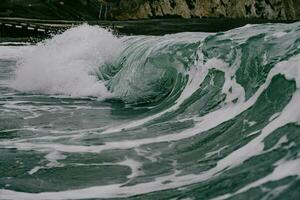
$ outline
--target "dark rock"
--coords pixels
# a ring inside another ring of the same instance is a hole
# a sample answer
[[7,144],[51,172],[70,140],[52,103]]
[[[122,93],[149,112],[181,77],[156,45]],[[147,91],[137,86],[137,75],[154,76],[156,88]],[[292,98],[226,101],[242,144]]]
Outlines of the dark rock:
[[29,18],[52,19],[84,20],[111,19],[123,20],[136,19],[161,18],[171,18],[175,17],[186,18],[199,18],[215,17],[238,18],[254,18],[284,20],[300,20],[300,0],[1,0],[0,9],[0,17],[24,17]]

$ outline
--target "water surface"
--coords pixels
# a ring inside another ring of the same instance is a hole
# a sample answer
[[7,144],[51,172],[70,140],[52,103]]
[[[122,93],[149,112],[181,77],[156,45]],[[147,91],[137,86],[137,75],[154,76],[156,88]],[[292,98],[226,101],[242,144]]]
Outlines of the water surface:
[[273,24],[251,25],[221,33],[181,33],[162,36],[115,36],[109,32],[96,26],[82,25],[37,44],[20,44],[5,43],[0,46],[0,199],[179,199],[296,199],[300,198],[300,50],[300,23],[288,24]]

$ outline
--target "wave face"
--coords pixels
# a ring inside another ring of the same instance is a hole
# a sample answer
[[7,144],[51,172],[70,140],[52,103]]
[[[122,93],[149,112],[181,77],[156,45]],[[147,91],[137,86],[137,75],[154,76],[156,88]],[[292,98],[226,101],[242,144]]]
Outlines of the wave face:
[[284,24],[249,25],[223,33],[182,33],[157,37],[145,36],[116,37],[106,30],[86,25],[76,27],[34,46],[0,46],[0,93],[0,149],[1,160],[6,161],[0,163],[0,199],[104,199],[108,198],[123,199],[281,199],[300,199],[300,23]]

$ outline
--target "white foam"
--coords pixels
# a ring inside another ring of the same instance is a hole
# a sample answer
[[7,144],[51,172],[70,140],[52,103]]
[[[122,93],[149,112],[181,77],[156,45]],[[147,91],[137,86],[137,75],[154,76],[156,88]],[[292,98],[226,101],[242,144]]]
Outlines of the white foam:
[[256,124],[258,123],[254,121],[250,121],[246,119],[244,119],[243,122],[243,126],[251,127],[255,125]]
[[235,195],[248,191],[249,189],[257,187],[262,185],[271,181],[277,181],[281,179],[285,178],[289,176],[300,176],[300,159],[295,159],[297,160],[283,160],[277,164],[277,165],[271,174],[267,175],[267,176],[260,179],[254,182],[247,185],[239,190],[233,194],[229,194],[223,195],[213,199],[214,200],[221,200],[226,199],[234,195]]
[[280,112],[274,114],[270,117],[269,122],[272,121],[277,118],[280,114]]
[[25,52],[18,63],[15,80],[11,86],[18,90],[28,92],[35,92],[49,94],[60,94],[74,96],[87,96],[106,97],[111,96],[102,82],[98,80],[96,74],[99,68],[106,63],[110,63],[118,56],[121,43],[121,41],[106,30],[96,26],[83,25],[78,27],[70,29],[60,35],[56,35],[51,39],[38,44],[29,51]]
[[32,50],[33,46],[0,46],[0,59],[12,60],[16,60],[21,58],[24,54],[24,53]]
[[214,151],[213,151],[206,153],[204,159],[206,159],[213,156],[217,154],[219,157],[221,152],[222,151],[229,147],[230,146],[226,145],[222,147]]
[[131,179],[136,177],[142,174],[142,172],[140,171],[142,167],[142,164],[139,162],[135,160],[126,158],[124,161],[117,163],[119,165],[123,165],[128,166],[131,170],[131,174],[126,177],[129,179]]
[[29,175],[32,175],[39,171],[39,170],[44,168],[45,167],[37,166],[35,167],[28,172]]
[[277,38],[280,38],[286,35],[288,33],[286,32],[277,32],[272,35],[273,36]]
[[[264,145],[263,140],[270,134],[277,129],[289,123],[296,123],[300,121],[300,113],[295,111],[299,110],[300,104],[300,90],[298,89],[293,95],[292,99],[279,116],[268,124],[262,131],[262,132],[259,136],[252,140],[246,145],[237,150],[219,162],[218,161],[218,165],[223,166],[230,166],[231,168],[240,164],[244,161],[248,159],[253,156],[258,155],[263,152]],[[280,63],[274,68],[271,71],[266,82],[270,82],[272,77],[279,73],[284,74],[286,78],[291,80],[295,80],[299,89],[300,87],[300,69],[296,63],[300,63],[300,55],[298,55],[288,61],[284,61]]]
[[50,162],[46,165],[50,167],[56,166],[60,166],[61,164],[57,161],[59,160],[63,160],[67,157],[66,156],[57,151],[52,151],[54,152],[51,152],[44,157]]

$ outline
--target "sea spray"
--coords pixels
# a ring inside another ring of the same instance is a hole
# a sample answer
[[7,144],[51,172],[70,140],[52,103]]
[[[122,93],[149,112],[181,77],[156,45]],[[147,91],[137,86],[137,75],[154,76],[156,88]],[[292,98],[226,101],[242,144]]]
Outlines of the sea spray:
[[121,44],[119,39],[110,32],[95,26],[82,25],[78,27],[70,29],[63,33],[45,41],[39,43],[29,51],[23,54],[18,62],[18,68],[16,72],[15,80],[12,85],[15,89],[30,92],[52,94],[58,94],[74,96],[94,96],[103,98],[110,96],[102,80],[98,80],[97,76],[98,70],[104,64],[112,62],[119,54]]

